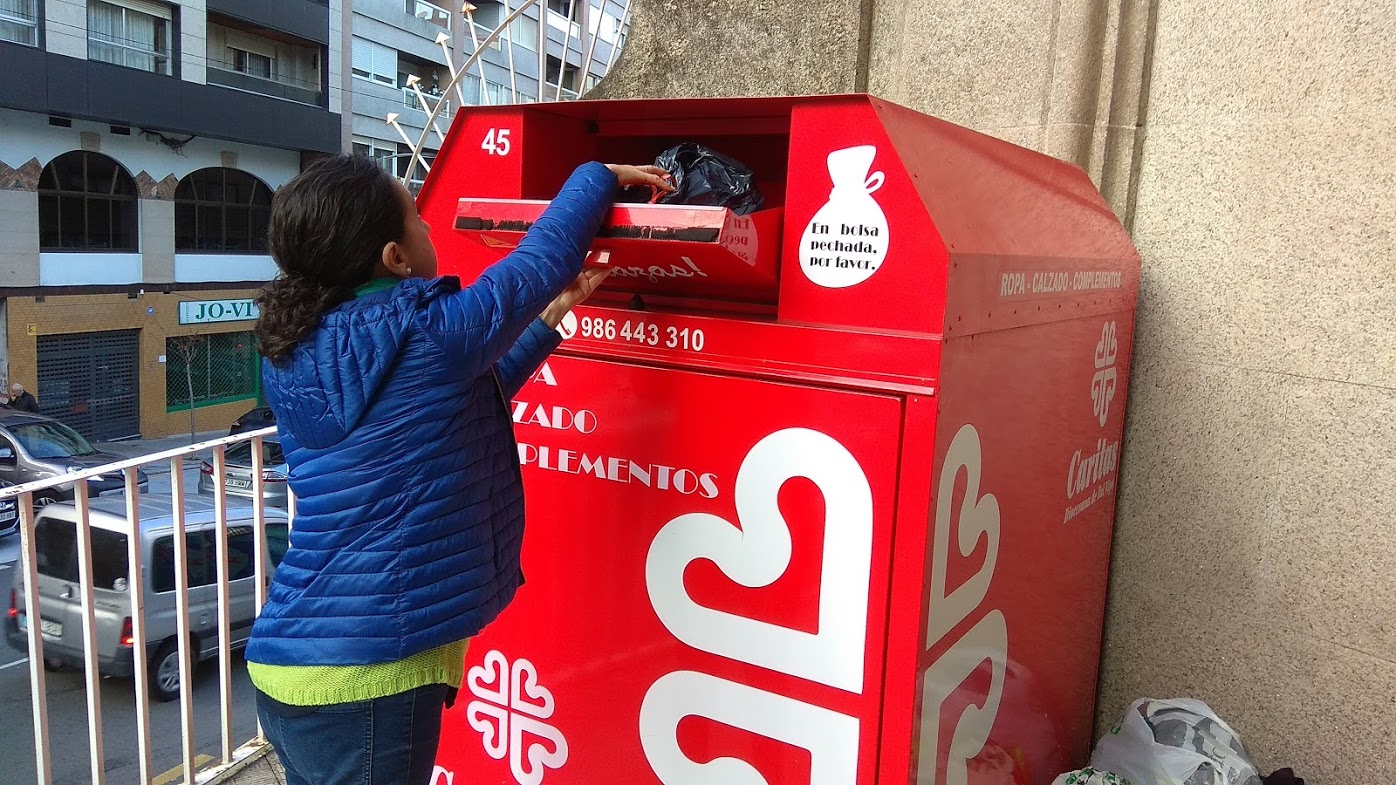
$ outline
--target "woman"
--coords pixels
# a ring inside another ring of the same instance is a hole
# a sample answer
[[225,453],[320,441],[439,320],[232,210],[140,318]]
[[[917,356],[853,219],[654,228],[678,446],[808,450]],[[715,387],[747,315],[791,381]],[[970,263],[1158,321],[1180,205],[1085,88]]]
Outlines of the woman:
[[661,169],[587,164],[576,171],[516,250],[464,289],[455,277],[436,278],[436,252],[409,191],[366,157],[339,156],[318,162],[281,189],[273,201],[269,241],[282,275],[259,296],[264,388],[275,417],[298,506],[294,532],[246,651],[250,676],[258,690],[258,715],[293,785],[356,783],[427,785],[433,769],[442,713],[462,681],[465,645],[506,607],[523,581],[519,560],[523,526],[523,492],[507,402],[560,340],[553,327],[604,280],[605,271],[582,271],[582,262],[620,184],[670,188]]

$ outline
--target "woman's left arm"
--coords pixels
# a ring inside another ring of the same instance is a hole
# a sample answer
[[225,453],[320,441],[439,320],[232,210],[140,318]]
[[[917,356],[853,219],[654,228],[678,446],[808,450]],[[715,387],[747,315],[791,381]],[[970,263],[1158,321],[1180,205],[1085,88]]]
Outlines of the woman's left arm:
[[556,329],[561,320],[574,307],[587,299],[609,275],[609,270],[592,268],[586,270],[545,309],[539,318],[534,320],[496,365],[496,370],[506,399],[512,399],[563,339]]
[[551,328],[541,318],[534,320],[505,355],[495,365],[501,387],[506,400],[512,400],[522,387],[560,343],[562,339],[556,330]]

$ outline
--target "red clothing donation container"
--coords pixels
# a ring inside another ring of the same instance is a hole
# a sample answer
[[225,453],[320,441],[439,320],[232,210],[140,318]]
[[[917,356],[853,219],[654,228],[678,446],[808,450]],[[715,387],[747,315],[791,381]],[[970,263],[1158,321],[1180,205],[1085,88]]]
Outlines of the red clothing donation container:
[[445,716],[435,784],[900,785],[907,783],[1047,783],[1089,753],[1139,261],[1125,231],[1079,168],[864,95],[806,98],[590,102],[469,109],[458,116],[419,198],[446,271],[468,281],[510,249],[574,167],[589,160],[644,163],[675,143],[695,140],[748,163],[766,196],[765,209],[743,217],[718,208],[618,204],[595,244],[593,261],[616,271],[602,291],[560,326],[564,344],[511,403],[526,488],[525,584],[513,605],[471,644],[462,695]]

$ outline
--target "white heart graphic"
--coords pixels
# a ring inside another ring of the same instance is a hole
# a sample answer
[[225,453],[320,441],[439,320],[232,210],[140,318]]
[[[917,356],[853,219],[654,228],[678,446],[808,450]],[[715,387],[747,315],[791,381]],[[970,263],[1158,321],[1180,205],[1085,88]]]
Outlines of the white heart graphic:
[[[539,685],[536,667],[527,659],[519,658],[514,663],[512,671],[510,708],[522,712],[539,719],[548,719],[553,715],[555,708],[554,698],[549,690]],[[536,702],[532,703],[525,699],[525,695]]]
[[503,707],[483,701],[472,701],[467,708],[467,720],[472,729],[481,734],[486,752],[496,760],[503,760],[508,752],[509,728],[509,712]]
[[[943,782],[947,785],[968,785],[968,762],[978,756],[988,742],[999,711],[1006,675],[1008,637],[1006,619],[1001,611],[995,609],[986,614],[925,672],[922,690],[922,712],[919,739],[920,759],[917,782]],[[938,769],[943,705],[986,660],[991,664],[990,685],[982,705],[969,704],[962,709],[954,724],[948,751],[944,779],[939,781],[935,775]]]
[[749,763],[729,756],[697,764],[682,751],[677,739],[677,727],[686,716],[702,717],[807,750],[811,755],[809,785],[855,785],[857,778],[859,719],[820,707],[706,674],[680,670],[663,676],[650,687],[642,704],[639,721],[640,737],[646,758],[658,778],[666,785],[767,785],[765,778]]
[[1113,367],[1109,367],[1094,374],[1091,385],[1091,395],[1093,406],[1093,413],[1097,418],[1101,427],[1105,426],[1108,420],[1111,403],[1115,394],[1117,383],[1117,370]]
[[[646,564],[646,582],[652,605],[665,627],[680,640],[697,649],[857,693],[862,692],[873,523],[872,494],[864,471],[850,452],[832,437],[810,429],[792,428],[773,433],[756,444],[742,462],[735,483],[735,500],[740,528],[715,515],[694,512],[674,518],[659,531],[651,545]],[[791,534],[776,502],[781,486],[796,476],[812,480],[824,496],[826,513],[816,635],[706,607],[692,600],[683,581],[686,567],[697,559],[709,559],[731,580],[747,588],[770,586],[786,572],[791,558]]]
[[[931,593],[928,601],[929,613],[926,647],[930,647],[980,605],[987,593],[996,566],[1000,534],[1000,513],[996,498],[990,494],[979,497],[982,463],[981,443],[975,427],[967,423],[958,431],[946,453],[940,474],[933,538]],[[962,557],[970,557],[981,538],[986,538],[988,546],[983,567],[948,596],[946,592],[952,501],[956,480],[962,468],[966,472],[966,487],[958,518],[958,550]]]
[[507,706],[509,702],[509,686],[508,681],[509,665],[503,654],[497,651],[491,651],[486,654],[482,665],[473,666],[469,671],[467,680],[470,691],[477,697],[502,706]]
[[[516,781],[521,785],[540,785],[548,769],[559,769],[566,763],[569,753],[567,742],[563,736],[556,728],[527,716],[515,714],[512,723],[510,741],[510,764]],[[525,744],[526,736],[544,740],[553,744],[551,749],[539,742],[531,739]],[[528,765],[524,765],[526,757]]]

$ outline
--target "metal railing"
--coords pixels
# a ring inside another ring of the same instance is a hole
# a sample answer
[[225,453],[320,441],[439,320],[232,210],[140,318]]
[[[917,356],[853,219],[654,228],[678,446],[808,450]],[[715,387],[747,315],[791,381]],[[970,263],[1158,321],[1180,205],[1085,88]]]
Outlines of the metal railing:
[[[123,475],[127,531],[127,587],[130,603],[130,634],[121,636],[132,650],[140,782],[152,782],[151,720],[145,608],[144,555],[140,508],[139,467],[168,462],[170,473],[174,589],[176,612],[183,783],[202,785],[262,749],[267,744],[259,723],[256,737],[234,746],[232,715],[232,651],[229,585],[229,538],[226,448],[250,441],[251,459],[255,610],[258,616],[266,600],[271,569],[267,537],[266,472],[262,447],[263,439],[276,433],[273,427],[117,462],[37,482],[14,486],[0,491],[0,499],[17,498],[20,512],[20,555],[24,595],[23,609],[13,609],[11,615],[22,615],[27,642],[38,785],[54,784],[44,662],[45,634],[41,606],[34,495],[71,484],[76,515],[76,542],[91,778],[93,785],[105,785],[105,763],[93,565],[91,505],[87,480],[116,473]],[[198,771],[195,760],[193,676],[196,655],[190,628],[189,562],[185,505],[184,460],[206,451],[212,451],[213,494],[216,573],[221,759]],[[287,527],[294,518],[294,500],[288,489]]]
[[208,68],[208,80],[217,85],[314,106],[321,105],[323,93],[319,83],[282,76],[265,76],[238,69],[235,63],[210,58],[207,62]]
[[450,103],[444,94],[439,93],[435,94],[422,90],[419,97],[419,88],[406,86],[401,88],[403,95],[403,103],[405,107],[419,110],[430,113],[439,102],[446,101],[440,113],[443,118],[449,119],[452,114]]

